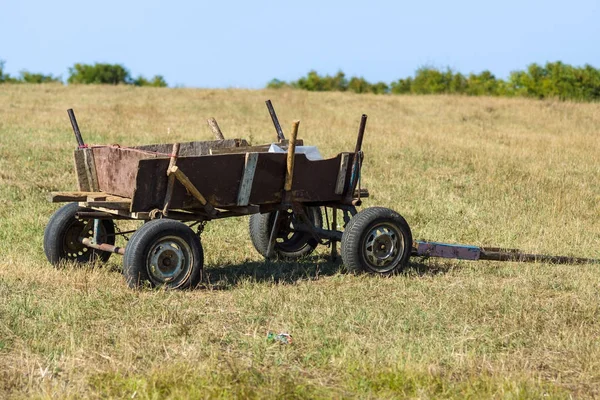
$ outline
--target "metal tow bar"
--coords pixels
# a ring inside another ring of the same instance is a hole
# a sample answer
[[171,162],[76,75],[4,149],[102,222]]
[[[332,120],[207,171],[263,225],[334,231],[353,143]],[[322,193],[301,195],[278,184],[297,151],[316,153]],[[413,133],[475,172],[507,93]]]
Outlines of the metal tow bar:
[[480,247],[471,245],[451,244],[435,242],[419,241],[413,241],[412,256],[433,257],[476,261],[481,260],[507,261],[522,262],[544,262],[558,264],[595,264],[600,263],[600,259],[595,259],[561,256],[533,254],[526,253],[516,249],[512,249],[485,247]]

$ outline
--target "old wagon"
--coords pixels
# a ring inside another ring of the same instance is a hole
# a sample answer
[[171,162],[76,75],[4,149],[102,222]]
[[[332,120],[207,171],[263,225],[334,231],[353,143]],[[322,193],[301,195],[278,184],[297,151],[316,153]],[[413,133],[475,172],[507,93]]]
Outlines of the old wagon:
[[[387,274],[400,270],[407,264],[412,250],[412,235],[406,220],[393,210],[376,206],[356,212],[369,191],[359,188],[363,154],[361,148],[367,117],[362,115],[355,149],[327,159],[314,159],[301,151],[304,143],[297,139],[298,121],[294,123],[290,139],[286,140],[271,104],[266,101],[277,133],[277,142],[254,147],[244,139],[224,139],[215,122],[211,123],[218,140],[126,147],[115,145],[89,146],[84,143],[73,110],[68,111],[78,144],[74,154],[79,190],[75,192],[52,192],[50,198],[54,202],[70,202],[57,210],[48,222],[44,235],[44,250],[49,261],[55,265],[68,261],[82,263],[106,261],[112,253],[123,254],[123,273],[130,287],[145,285],[182,289],[194,286],[201,280],[203,265],[203,249],[200,238],[205,223],[216,219],[249,215],[249,232],[254,247],[264,257],[294,259],[308,255],[318,245],[330,245],[335,256],[337,242],[341,242],[341,257],[347,269]],[[132,235],[125,247],[116,246],[115,237],[124,233],[115,228],[120,220],[141,220],[145,222]]]

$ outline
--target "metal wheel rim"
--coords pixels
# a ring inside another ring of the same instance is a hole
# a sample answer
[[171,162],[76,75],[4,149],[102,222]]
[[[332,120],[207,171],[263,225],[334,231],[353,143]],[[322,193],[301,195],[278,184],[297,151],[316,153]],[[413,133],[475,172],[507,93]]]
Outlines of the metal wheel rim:
[[362,255],[369,268],[376,272],[383,273],[390,272],[396,267],[404,252],[405,245],[403,236],[400,232],[397,227],[389,223],[379,223],[369,229],[362,242]]
[[[91,220],[86,221],[74,218],[73,220],[65,232],[62,243],[62,247],[63,255],[66,259],[76,261],[87,261],[92,257],[94,253],[93,249],[87,247],[80,242],[80,238],[93,238],[93,232],[92,227],[90,224]],[[105,227],[100,223],[100,238],[103,243],[107,239],[107,233]]]
[[[295,214],[289,211],[281,211],[287,214],[277,235],[276,242],[276,246],[283,251],[297,251],[305,247],[312,236],[309,233],[294,231],[294,224],[296,221]],[[311,210],[307,210],[308,218],[314,223],[314,212]],[[272,227],[274,222],[274,217],[269,226]]]
[[187,280],[192,271],[193,259],[193,254],[190,246],[186,241],[179,237],[175,236],[167,236],[161,238],[153,243],[149,250],[146,262],[148,274],[152,282],[156,285],[167,285],[171,287],[177,287]]

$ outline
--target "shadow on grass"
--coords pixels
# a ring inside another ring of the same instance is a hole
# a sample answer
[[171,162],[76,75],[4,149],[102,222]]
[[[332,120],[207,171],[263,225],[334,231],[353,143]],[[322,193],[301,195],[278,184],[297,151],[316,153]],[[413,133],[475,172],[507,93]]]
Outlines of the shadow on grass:
[[[267,282],[281,284],[289,284],[304,281],[317,280],[321,277],[330,276],[343,273],[347,273],[339,257],[334,261],[327,257],[319,256],[309,256],[296,261],[249,261],[238,264],[229,264],[212,268],[205,268],[203,283],[198,287],[213,290],[228,290],[246,282]],[[446,263],[442,263],[428,259],[413,258],[401,274],[408,276],[431,276],[448,273],[456,266]]]
[[283,260],[271,261],[249,261],[239,264],[228,264],[217,267],[204,269],[204,275],[203,284],[199,287],[203,287],[215,290],[224,290],[232,288],[246,282],[294,283],[300,281],[318,280],[321,276],[331,276],[339,273],[343,271],[343,267],[339,258],[335,261],[321,256],[308,256],[296,261],[287,261]]

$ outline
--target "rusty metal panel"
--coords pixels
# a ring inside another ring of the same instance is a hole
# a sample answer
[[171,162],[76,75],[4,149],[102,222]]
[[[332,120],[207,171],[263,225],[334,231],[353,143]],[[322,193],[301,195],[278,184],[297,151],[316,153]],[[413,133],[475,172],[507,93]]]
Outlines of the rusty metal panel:
[[416,241],[417,249],[417,255],[428,257],[436,257],[457,259],[470,260],[477,260],[480,258],[481,250],[478,246],[448,244],[444,243],[430,242]]

